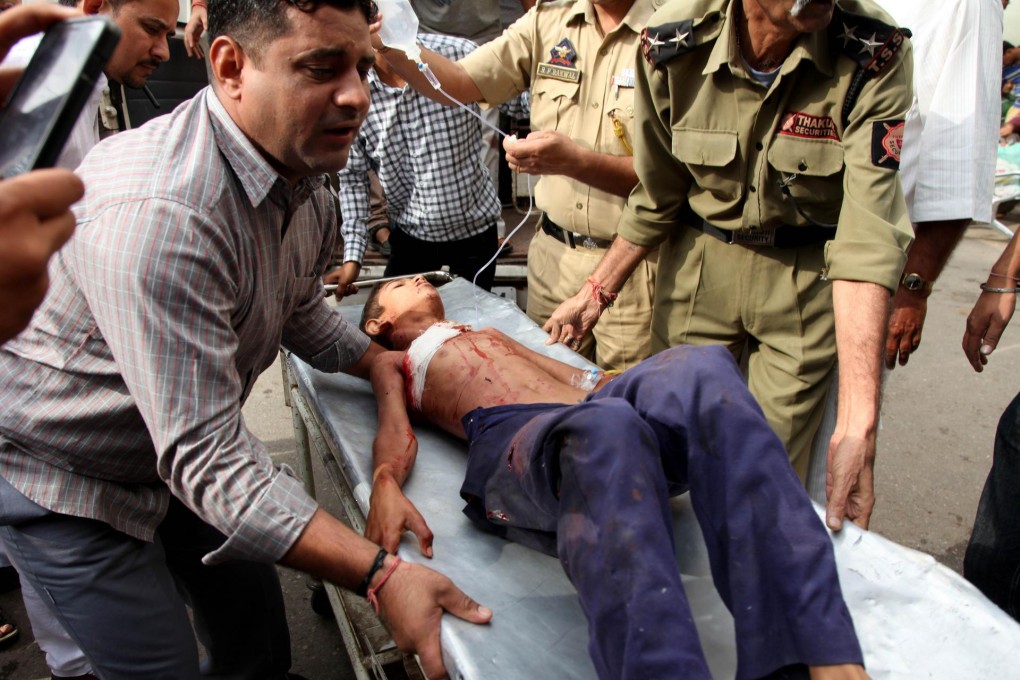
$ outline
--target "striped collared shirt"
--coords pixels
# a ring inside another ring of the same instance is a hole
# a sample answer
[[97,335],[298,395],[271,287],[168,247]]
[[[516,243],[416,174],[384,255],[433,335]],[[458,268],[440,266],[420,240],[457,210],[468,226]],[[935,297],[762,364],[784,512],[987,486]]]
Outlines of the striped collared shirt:
[[[339,173],[341,213],[343,217],[344,261],[361,262],[365,251],[369,212],[369,169],[376,172],[385,196],[389,216],[403,231],[420,240],[438,242],[461,240],[480,234],[498,222],[502,209],[494,186],[481,156],[482,128],[479,120],[461,108],[442,106],[407,86],[394,88],[382,83],[374,70],[369,73],[371,108],[352,149],[347,167]],[[473,51],[475,44],[463,38],[419,33],[419,42],[426,47],[454,61]]]
[[358,360],[369,340],[324,303],[320,276],[329,259],[336,229],[335,205],[320,177],[289,184],[275,172],[232,121],[209,88],[168,115],[103,141],[78,168],[88,190],[75,209],[79,224],[75,236],[52,261],[50,291],[28,330],[0,350],[0,474],[22,493],[48,510],[102,521],[133,537],[151,541],[172,493],[228,537],[223,546],[205,558],[210,562],[231,558],[277,561],[300,535],[317,506],[296,478],[273,467],[266,449],[246,428],[240,410],[258,375],[272,364],[281,343],[322,371],[338,371]]

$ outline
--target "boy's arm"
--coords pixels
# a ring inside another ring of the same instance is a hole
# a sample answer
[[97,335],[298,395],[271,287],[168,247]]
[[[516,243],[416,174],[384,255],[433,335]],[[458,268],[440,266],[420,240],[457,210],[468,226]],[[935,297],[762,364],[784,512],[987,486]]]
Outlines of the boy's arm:
[[378,406],[378,430],[373,445],[373,481],[369,513],[366,523],[366,537],[393,553],[397,551],[401,534],[408,529],[418,537],[421,552],[431,558],[433,536],[423,517],[403,493],[401,487],[409,475],[416,459],[417,441],[411,427],[405,399],[405,386],[402,368],[404,352],[384,352],[374,359],[371,370],[371,382]]

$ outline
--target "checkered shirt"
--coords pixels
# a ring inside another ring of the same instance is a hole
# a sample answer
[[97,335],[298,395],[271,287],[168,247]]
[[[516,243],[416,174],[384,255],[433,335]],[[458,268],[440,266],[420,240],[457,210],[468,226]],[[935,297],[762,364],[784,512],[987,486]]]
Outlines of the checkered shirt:
[[[347,167],[339,173],[344,261],[361,262],[365,251],[369,216],[369,170],[375,171],[381,183],[390,219],[403,231],[420,240],[442,242],[465,239],[483,232],[500,220],[501,206],[490,176],[481,158],[482,123],[463,109],[438,104],[409,87],[393,88],[383,84],[374,71],[369,73],[371,108],[352,150]],[[418,34],[419,42],[425,47],[455,61],[469,53],[477,46],[469,40],[444,35]],[[470,107],[477,112],[477,104]]]

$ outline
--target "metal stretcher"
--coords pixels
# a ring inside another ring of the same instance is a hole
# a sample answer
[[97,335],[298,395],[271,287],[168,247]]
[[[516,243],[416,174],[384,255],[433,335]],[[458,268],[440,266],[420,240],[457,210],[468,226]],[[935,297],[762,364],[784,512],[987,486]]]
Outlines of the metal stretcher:
[[[588,629],[574,590],[555,559],[488,534],[474,526],[463,513],[459,491],[465,467],[466,445],[436,429],[416,424],[419,448],[416,466],[404,489],[434,531],[434,559],[422,558],[413,537],[406,536],[399,551],[404,559],[429,565],[452,578],[457,585],[495,612],[491,624],[477,627],[448,616],[443,619],[442,642],[445,665],[454,680],[595,679],[595,673],[587,652]],[[863,646],[869,674],[875,679],[917,679],[1020,678],[1020,626],[956,574],[936,563],[934,559],[849,525],[833,539],[841,584]],[[375,402],[368,382],[347,376],[322,374],[293,357],[287,359],[295,426],[305,479],[311,489],[314,456],[322,505],[343,515],[357,530],[363,530],[370,492],[372,443],[376,424]],[[677,560],[713,677],[734,678],[736,663],[731,616],[714,590],[701,534],[686,496],[673,499]],[[358,677],[382,679],[420,672],[397,652],[382,626],[360,598],[329,585],[330,599]],[[461,279],[440,287],[449,318],[478,327],[495,326],[530,347],[577,366],[588,365],[562,345],[544,346],[546,335],[512,303],[483,292]],[[361,309],[342,307],[354,319]]]

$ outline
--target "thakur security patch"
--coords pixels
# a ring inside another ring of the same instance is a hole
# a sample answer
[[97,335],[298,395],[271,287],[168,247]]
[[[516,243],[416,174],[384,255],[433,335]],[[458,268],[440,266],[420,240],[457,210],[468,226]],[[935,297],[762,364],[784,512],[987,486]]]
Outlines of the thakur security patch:
[[820,116],[794,111],[787,111],[783,116],[778,134],[802,138],[835,140],[840,140],[834,120],[828,116]]
[[873,122],[872,145],[872,161],[875,166],[893,169],[899,168],[903,140],[904,120],[887,120]]

